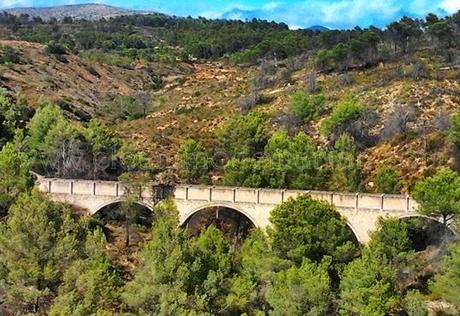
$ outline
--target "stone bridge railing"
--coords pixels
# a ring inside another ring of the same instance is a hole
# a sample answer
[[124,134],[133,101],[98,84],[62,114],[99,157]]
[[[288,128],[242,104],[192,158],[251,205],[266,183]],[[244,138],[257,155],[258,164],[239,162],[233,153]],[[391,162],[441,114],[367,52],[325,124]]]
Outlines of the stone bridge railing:
[[[395,212],[414,213],[419,205],[409,196],[405,195],[373,194],[361,193],[345,193],[314,191],[290,190],[264,189],[245,188],[210,186],[197,186],[177,185],[174,191],[174,199],[184,201],[200,201],[234,203],[276,205],[281,203],[291,197],[295,197],[301,194],[309,194],[316,199],[329,202],[334,205],[339,209],[354,209],[362,211],[379,211],[388,213]],[[109,181],[73,180],[63,179],[38,178],[37,182],[41,191],[55,194],[77,196],[99,196],[119,198],[125,195],[126,189],[122,182]],[[144,189],[141,195],[144,200],[153,199],[153,190],[149,189]]]
[[370,210],[386,212],[402,212],[411,213],[415,212],[418,207],[417,202],[407,195],[372,194],[362,193],[344,193],[320,191],[288,190],[266,189],[243,188],[195,186],[177,186],[175,190],[175,199],[182,200],[198,200],[215,202],[262,204],[276,205],[280,204],[291,197],[295,197],[302,194],[309,194],[314,198],[319,200],[326,201],[341,209],[349,209]]

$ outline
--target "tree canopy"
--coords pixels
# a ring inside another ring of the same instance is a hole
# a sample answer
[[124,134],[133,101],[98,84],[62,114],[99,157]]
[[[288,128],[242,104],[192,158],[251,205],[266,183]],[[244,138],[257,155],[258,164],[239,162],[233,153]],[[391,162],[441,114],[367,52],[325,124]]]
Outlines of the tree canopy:
[[6,294],[6,301],[20,313],[31,313],[42,312],[42,308],[50,298],[51,293],[56,290],[63,278],[65,271],[69,266],[79,255],[82,246],[80,240],[81,229],[73,217],[69,208],[62,204],[51,202],[42,194],[36,191],[28,193],[23,193],[15,202],[10,209],[6,222],[0,224],[0,283]]
[[417,183],[412,194],[413,196],[420,205],[418,210],[420,213],[428,216],[441,217],[445,224],[454,217],[460,215],[460,177],[457,172],[447,169],[442,169],[432,176],[421,182]]
[[211,167],[212,161],[206,149],[201,144],[194,140],[191,139],[184,142],[181,146],[179,150],[177,155],[179,167],[179,171],[184,178],[190,183],[196,183],[198,182],[207,176],[207,174]]
[[271,212],[270,219],[272,224],[272,228],[269,233],[272,239],[274,251],[282,258],[290,259],[300,265],[304,257],[319,263],[324,256],[331,256],[335,262],[345,262],[352,259],[356,249],[352,241],[353,239],[352,234],[345,221],[337,211],[330,205],[324,202],[317,201],[308,196],[300,196],[296,200],[290,199],[277,207]]

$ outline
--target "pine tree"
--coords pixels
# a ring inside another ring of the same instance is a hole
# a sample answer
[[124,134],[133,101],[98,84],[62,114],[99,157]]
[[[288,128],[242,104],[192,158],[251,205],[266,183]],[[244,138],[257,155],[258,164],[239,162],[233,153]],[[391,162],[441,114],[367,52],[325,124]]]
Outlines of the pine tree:
[[235,260],[235,264],[237,273],[230,281],[230,286],[229,293],[226,300],[226,305],[235,313],[252,315],[258,311],[268,311],[268,306],[265,296],[267,290],[271,283],[271,278],[272,274],[288,268],[292,266],[292,262],[278,258],[273,251],[269,240],[265,233],[261,230],[254,230],[248,238],[244,242]]
[[282,271],[272,276],[273,283],[267,293],[267,300],[272,308],[270,315],[278,316],[285,315],[302,315],[313,316],[326,315],[329,308],[331,294],[330,281],[328,271],[330,260],[326,260],[320,264],[315,264],[308,260],[304,260],[300,267],[293,267],[287,270]]
[[115,306],[118,295],[119,288],[117,286],[120,282],[120,277],[115,271],[105,250],[106,243],[105,238],[100,230],[96,230],[92,234],[88,236],[85,245],[85,258],[79,259],[74,262],[65,273],[63,278],[63,282],[59,288],[58,295],[53,304],[49,313],[50,316],[83,316],[92,314],[98,312],[108,312]]
[[331,256],[336,264],[346,262],[353,258],[356,249],[352,242],[352,233],[347,226],[345,221],[339,213],[328,203],[315,200],[310,196],[302,195],[294,199],[290,199],[278,206],[271,212],[270,219],[273,228],[269,231],[272,240],[274,252],[282,258],[291,260],[298,265],[302,264],[303,259],[307,258],[313,261],[320,262],[324,256]]
[[340,298],[339,303],[341,315],[382,316],[387,315],[394,308],[398,298],[399,297],[394,285],[396,277],[396,270],[388,265],[377,256],[367,253],[362,257],[355,260],[347,265],[341,276],[340,291]]
[[79,239],[81,228],[72,217],[70,209],[63,204],[51,202],[42,194],[37,191],[21,194],[11,208],[6,222],[0,226],[0,287],[4,289],[7,303],[13,307],[18,313],[36,312],[44,308],[62,280],[63,273],[78,255],[81,249]]
[[190,139],[183,143],[180,148],[177,157],[181,175],[190,183],[196,183],[201,180],[205,179],[210,168],[212,162],[207,151],[201,144],[194,140]]
[[180,313],[187,309],[188,299],[187,290],[191,273],[190,266],[191,256],[189,243],[190,241],[182,229],[178,228],[178,211],[170,200],[158,205],[154,211],[154,224],[152,228],[152,240],[145,244],[140,254],[140,265],[135,274],[133,280],[127,283],[122,294],[123,301],[136,313],[153,313],[171,315]]
[[451,303],[456,305],[456,306],[460,307],[460,295],[459,297],[460,289],[460,243],[456,243],[451,246],[450,253],[447,257],[445,261],[445,271],[441,274],[436,276],[433,283],[430,286],[430,288],[434,294]]
[[444,224],[446,224],[455,217],[460,215],[460,175],[456,172],[449,169],[442,169],[433,176],[426,179],[416,185],[412,195],[420,205],[417,211],[424,215],[430,216],[441,217]]
[[29,172],[29,161],[26,155],[17,150],[17,148],[11,143],[7,143],[0,152],[0,171],[1,169],[0,178],[0,216],[6,214],[7,210],[14,199],[18,194],[28,188],[31,183],[31,176]]
[[215,315],[224,305],[227,294],[226,283],[226,279],[231,276],[231,259],[229,243],[225,239],[222,233],[215,226],[211,226],[201,232],[200,236],[192,243],[192,251],[193,261],[191,264],[192,273],[191,275],[190,284],[193,288],[194,298],[194,308],[202,312],[208,313]]

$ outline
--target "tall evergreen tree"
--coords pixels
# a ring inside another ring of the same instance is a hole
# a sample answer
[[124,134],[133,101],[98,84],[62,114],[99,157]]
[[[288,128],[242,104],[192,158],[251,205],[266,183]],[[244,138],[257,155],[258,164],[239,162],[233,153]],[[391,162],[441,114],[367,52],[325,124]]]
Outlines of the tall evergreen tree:
[[29,160],[26,154],[21,152],[11,143],[7,143],[0,152],[0,171],[1,169],[0,178],[0,216],[5,215],[10,205],[16,196],[28,188],[31,184],[31,176],[29,172]]
[[300,265],[305,257],[319,263],[324,256],[331,256],[335,262],[346,262],[352,259],[356,251],[356,249],[352,242],[352,233],[347,226],[345,221],[332,205],[325,202],[315,200],[309,196],[303,195],[294,199],[290,199],[278,206],[271,212],[270,219],[272,224],[272,228],[269,233],[272,239],[274,251],[282,258],[293,260],[296,264]]
[[226,304],[230,309],[236,313],[252,315],[258,311],[267,312],[269,308],[265,295],[272,281],[271,278],[273,273],[281,271],[292,266],[291,262],[277,257],[272,249],[270,241],[265,233],[261,230],[254,230],[248,238],[246,239],[237,255],[235,264],[237,272],[230,281],[230,286],[229,293],[226,300]]
[[430,286],[430,288],[434,294],[451,303],[455,305],[460,308],[460,295],[459,297],[460,289],[460,243],[456,242],[458,243],[452,245],[450,249],[450,253],[445,260],[444,272],[434,278],[434,282]]
[[271,307],[270,315],[278,316],[287,315],[300,315],[314,316],[325,315],[330,307],[331,288],[328,270],[330,261],[326,260],[320,264],[316,264],[305,259],[300,267],[293,267],[273,275],[273,283],[267,293],[267,300]]
[[340,298],[339,303],[341,315],[350,316],[360,315],[365,316],[386,316],[394,308],[399,296],[395,288],[394,284],[396,277],[396,270],[388,265],[378,257],[371,254],[365,254],[363,257],[356,259],[346,266],[341,276],[340,291]]
[[68,269],[63,276],[63,282],[59,288],[58,294],[50,310],[49,315],[54,316],[84,316],[96,313],[108,312],[116,306],[119,288],[116,286],[121,282],[120,277],[115,271],[111,264],[110,259],[105,249],[106,243],[105,238],[101,231],[97,230],[87,237],[84,250],[84,257],[75,261]]
[[16,312],[21,314],[42,311],[49,301],[61,282],[64,272],[79,254],[82,246],[80,241],[81,227],[72,217],[70,209],[63,204],[51,202],[42,194],[37,191],[21,194],[10,209],[7,221],[0,226],[0,287],[4,289],[7,303],[13,307]]
[[152,230],[153,237],[151,241],[147,242],[140,253],[140,266],[135,273],[133,280],[127,283],[122,294],[123,301],[136,313],[177,314],[187,311],[189,279],[192,273],[190,264],[190,241],[182,229],[178,228],[178,213],[172,201],[166,201],[156,207],[154,211],[154,224]]
[[437,217],[441,217],[444,223],[446,224],[455,217],[460,215],[460,176],[457,172],[447,169],[442,169],[432,176],[416,184],[415,188],[412,194],[413,196],[420,205],[418,209],[419,212],[424,215]]
[[207,151],[206,150],[203,145],[194,140],[190,139],[183,143],[180,148],[177,156],[178,160],[180,174],[190,183],[196,183],[200,180],[202,180],[206,177],[209,170],[212,162]]

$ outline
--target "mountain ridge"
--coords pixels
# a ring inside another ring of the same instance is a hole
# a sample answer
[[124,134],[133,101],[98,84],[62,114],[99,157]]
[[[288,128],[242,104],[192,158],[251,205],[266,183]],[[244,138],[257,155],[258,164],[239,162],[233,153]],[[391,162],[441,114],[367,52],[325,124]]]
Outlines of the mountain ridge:
[[14,15],[27,14],[34,17],[39,17],[45,20],[49,20],[53,18],[60,20],[67,16],[76,19],[98,20],[98,19],[114,17],[123,15],[146,14],[154,14],[157,12],[149,11],[134,10],[102,4],[92,3],[88,3],[86,4],[80,4],[56,6],[44,7],[24,7],[1,10]]
[[308,30],[320,32],[326,32],[332,30],[328,28],[321,25],[314,25],[312,26],[307,28]]

